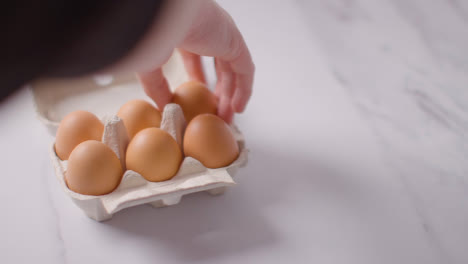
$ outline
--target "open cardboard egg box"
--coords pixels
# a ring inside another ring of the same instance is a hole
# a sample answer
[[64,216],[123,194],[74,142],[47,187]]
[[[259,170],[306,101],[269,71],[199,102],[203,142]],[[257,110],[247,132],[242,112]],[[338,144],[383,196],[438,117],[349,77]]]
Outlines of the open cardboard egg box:
[[[231,125],[231,129],[239,145],[240,155],[233,163],[226,167],[215,169],[206,168],[198,161],[190,157],[185,157],[178,172],[172,179],[161,182],[149,182],[136,172],[129,170],[125,170],[125,153],[129,140],[126,130],[121,119],[115,115],[122,104],[132,99],[143,99],[150,101],[146,96],[136,78],[132,75],[127,76],[102,76],[94,78],[85,78],[73,80],[53,80],[39,81],[31,85],[38,117],[47,127],[50,133],[55,136],[60,120],[69,113],[76,110],[87,110],[97,115],[104,124],[103,143],[107,145],[116,153],[125,171],[120,184],[113,192],[101,196],[83,195],[72,191],[68,188],[64,178],[67,170],[67,161],[61,161],[55,153],[54,142],[50,148],[50,155],[55,168],[57,178],[63,190],[88,217],[98,221],[103,221],[111,218],[113,214],[125,208],[143,204],[149,204],[155,207],[161,207],[177,204],[185,194],[206,191],[214,195],[223,193],[227,187],[235,184],[233,177],[239,168],[245,166],[248,158],[248,154],[242,134],[235,125]],[[175,104],[167,104],[162,113],[161,129],[169,133],[182,148],[183,136],[186,124],[181,108]],[[171,90],[189,79],[179,54],[175,52],[163,69]]]

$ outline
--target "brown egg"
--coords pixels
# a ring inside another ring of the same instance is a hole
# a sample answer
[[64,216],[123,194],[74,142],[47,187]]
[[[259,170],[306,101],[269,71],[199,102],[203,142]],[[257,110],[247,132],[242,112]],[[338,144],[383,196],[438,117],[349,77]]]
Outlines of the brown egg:
[[194,158],[201,162],[206,168],[218,168],[227,166],[237,159],[239,152],[239,148],[235,138],[230,128],[222,119],[215,115],[211,114],[203,114],[194,118],[189,124],[186,129],[183,142],[184,154]]
[[66,160],[69,158],[70,154],[77,145],[87,140],[96,140],[100,141],[102,138],[104,127],[101,121],[92,113],[85,111],[76,111],[67,115],[61,122],[58,128],[56,135],[55,150],[58,156],[62,160]]
[[177,87],[173,95],[173,102],[180,105],[184,113],[185,118],[188,122],[196,116],[200,114],[206,113],[217,114],[217,100],[214,94],[203,84],[199,82],[195,81],[188,81]]
[[160,111],[148,102],[143,100],[136,99],[128,102],[121,107],[117,114],[123,121],[130,139],[134,137],[138,132],[146,128],[153,127],[159,127],[161,122],[161,115]]
[[137,133],[128,146],[126,154],[126,163],[127,169],[137,172],[149,181],[156,182],[168,180],[175,176],[178,171],[183,158],[182,153],[177,143],[170,134],[158,128],[148,128]]
[[120,162],[117,156],[108,146],[101,142],[93,140],[88,140],[78,145],[72,152],[68,161],[67,172],[66,170],[65,179],[69,189],[80,194],[91,195],[103,195],[112,192],[119,184],[122,178],[123,172]]

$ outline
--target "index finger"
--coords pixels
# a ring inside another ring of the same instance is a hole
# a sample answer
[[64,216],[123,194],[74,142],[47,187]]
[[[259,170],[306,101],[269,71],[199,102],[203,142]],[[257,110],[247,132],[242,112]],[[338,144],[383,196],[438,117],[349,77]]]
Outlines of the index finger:
[[181,54],[182,60],[183,58],[185,68],[189,75],[191,79],[196,80],[203,83],[206,83],[205,77],[201,60],[200,55],[195,54],[184,50],[183,49],[179,49],[179,53]]
[[150,72],[138,73],[137,72],[137,76],[144,89],[145,93],[156,103],[160,111],[163,111],[165,105],[171,102],[172,98],[172,94],[169,88],[167,80],[164,76],[161,68],[157,68],[156,70]]

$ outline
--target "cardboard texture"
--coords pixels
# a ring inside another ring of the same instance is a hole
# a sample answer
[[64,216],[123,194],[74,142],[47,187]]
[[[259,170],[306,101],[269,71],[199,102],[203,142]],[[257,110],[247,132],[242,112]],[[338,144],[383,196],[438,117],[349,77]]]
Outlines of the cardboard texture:
[[[94,79],[90,78],[67,81],[56,80],[52,81],[42,81],[31,84],[38,117],[46,126],[54,137],[60,121],[65,115],[74,110],[87,110],[96,114],[103,122],[105,126],[102,141],[116,153],[125,171],[120,185],[110,194],[98,196],[83,195],[72,191],[68,188],[64,180],[67,170],[67,161],[60,160],[56,154],[53,143],[50,148],[50,154],[55,170],[56,175],[62,189],[87,216],[97,221],[103,221],[111,218],[113,214],[125,208],[143,204],[149,204],[155,207],[169,206],[179,203],[183,195],[196,192],[206,191],[214,195],[222,194],[228,186],[236,185],[233,178],[239,168],[247,164],[248,154],[242,134],[235,125],[230,126],[240,147],[240,154],[237,160],[227,167],[215,169],[209,169],[205,167],[198,161],[190,157],[185,157],[178,172],[171,180],[160,182],[149,182],[136,172],[129,170],[125,170],[125,153],[129,140],[125,128],[121,119],[115,115],[120,107],[129,100],[139,98],[149,100],[144,94],[138,82],[134,76],[103,76]],[[181,107],[175,104],[168,104],[164,109],[161,125],[161,129],[169,133],[177,142],[181,148],[186,124]],[[171,89],[188,80],[180,55],[176,52],[163,68]]]

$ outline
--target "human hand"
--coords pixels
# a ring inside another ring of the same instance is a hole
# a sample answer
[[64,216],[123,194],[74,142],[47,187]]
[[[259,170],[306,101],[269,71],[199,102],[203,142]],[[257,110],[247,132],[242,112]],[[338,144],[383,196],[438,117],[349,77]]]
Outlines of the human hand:
[[[185,22],[190,24],[181,36],[177,37],[171,52],[175,48],[179,48],[187,71],[191,79],[205,82],[200,56],[214,56],[217,79],[215,94],[218,98],[218,115],[230,124],[234,114],[243,112],[251,95],[255,68],[250,53],[242,36],[229,14],[216,3],[212,1],[200,1],[200,5],[192,19]],[[141,71],[137,75],[147,95],[155,101],[159,108],[163,109],[166,104],[171,102],[172,96],[161,68],[163,62],[167,61],[170,54],[163,57],[167,58],[156,65],[149,71]]]

